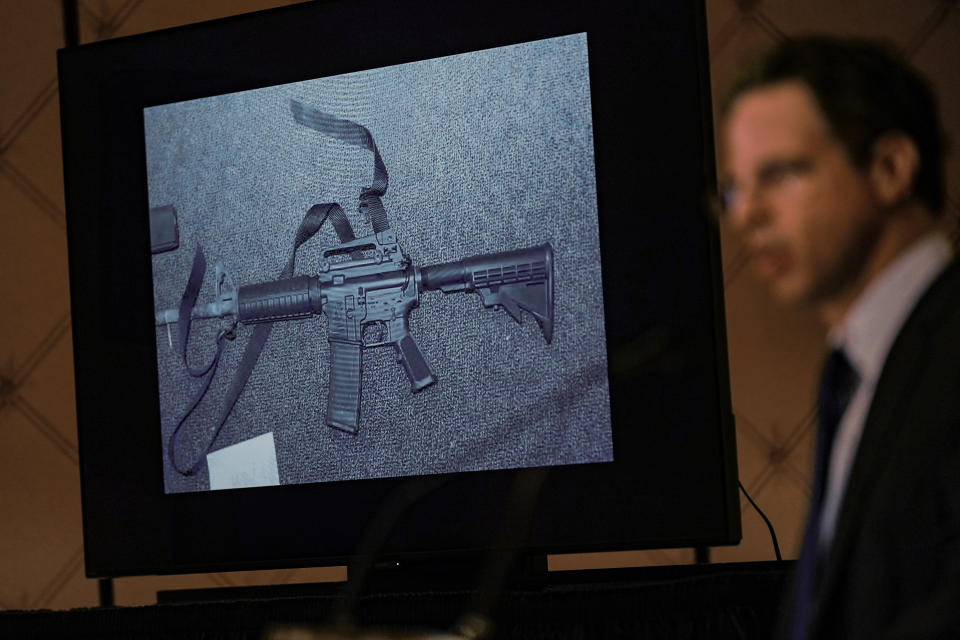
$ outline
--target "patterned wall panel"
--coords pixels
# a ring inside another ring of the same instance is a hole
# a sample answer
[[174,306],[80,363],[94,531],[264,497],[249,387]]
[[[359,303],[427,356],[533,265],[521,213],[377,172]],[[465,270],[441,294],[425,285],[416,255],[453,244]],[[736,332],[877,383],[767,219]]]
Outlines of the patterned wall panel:
[[[83,576],[77,455],[55,51],[63,42],[61,1],[0,0],[0,80],[4,89],[0,110],[0,294],[7,312],[0,315],[0,525],[0,608],[67,608],[96,605],[96,584]],[[786,557],[794,557],[809,492],[813,423],[813,393],[824,335],[814,316],[777,306],[747,272],[738,242],[722,231],[731,378],[742,482],[775,522]],[[960,11],[956,0],[852,0],[848,2],[772,0],[707,0],[711,66],[715,90],[742,56],[791,35],[813,31],[888,37],[905,50],[938,87],[952,140],[960,140],[960,89],[955,62],[960,59]],[[287,4],[283,0],[80,0],[80,42],[89,42]],[[343,568],[135,578],[116,580],[117,603],[129,605],[153,602],[156,590],[343,579]],[[691,562],[690,549],[556,556],[549,563],[554,569]],[[772,559],[768,530],[744,500],[744,539],[739,546],[711,550],[714,561]],[[956,153],[948,166],[951,221],[960,217],[960,159]]]

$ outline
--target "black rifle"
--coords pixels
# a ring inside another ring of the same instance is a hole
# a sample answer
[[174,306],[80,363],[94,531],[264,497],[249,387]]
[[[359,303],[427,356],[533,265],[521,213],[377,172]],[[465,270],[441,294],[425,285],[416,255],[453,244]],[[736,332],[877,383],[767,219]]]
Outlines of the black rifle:
[[[324,250],[318,275],[304,275],[240,287],[236,292],[222,285],[228,279],[220,264],[217,268],[217,301],[192,309],[191,318],[235,317],[242,325],[299,319],[321,314],[327,315],[330,352],[330,382],[325,423],[352,434],[358,432],[363,349],[392,346],[411,383],[412,392],[417,392],[436,382],[433,373],[409,332],[409,317],[423,291],[478,292],[485,307],[502,308],[519,324],[522,310],[530,313],[537,321],[548,344],[553,338],[553,249],[549,243],[524,249],[476,256],[459,261],[418,268],[401,249],[391,229]],[[173,309],[156,313],[157,326],[178,322],[178,310]],[[342,256],[362,251],[363,258],[336,262],[336,256]],[[370,342],[364,338],[374,335],[378,337]]]

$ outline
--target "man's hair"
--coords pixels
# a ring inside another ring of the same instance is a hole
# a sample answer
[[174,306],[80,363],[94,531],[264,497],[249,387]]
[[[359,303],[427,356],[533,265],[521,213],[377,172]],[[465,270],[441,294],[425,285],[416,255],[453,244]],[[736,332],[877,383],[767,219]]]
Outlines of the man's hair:
[[726,115],[740,96],[750,91],[787,81],[800,81],[811,90],[834,136],[842,143],[855,167],[865,169],[871,161],[874,145],[884,134],[902,132],[912,139],[918,150],[919,166],[912,192],[936,216],[942,211],[944,199],[943,161],[945,152],[944,136],[938,114],[936,97],[930,85],[892,46],[877,41],[814,36],[787,40],[765,55],[744,66],[721,101],[721,114]]

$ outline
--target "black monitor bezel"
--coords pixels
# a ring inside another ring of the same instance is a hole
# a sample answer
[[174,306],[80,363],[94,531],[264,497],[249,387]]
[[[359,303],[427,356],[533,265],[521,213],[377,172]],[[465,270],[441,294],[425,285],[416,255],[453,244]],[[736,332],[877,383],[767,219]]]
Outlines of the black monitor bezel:
[[[611,3],[589,8],[578,3],[392,2],[364,0],[305,4],[61,50],[59,64],[86,567],[89,577],[289,567],[343,563],[379,504],[403,479],[385,479],[172,495],[164,494],[160,456],[154,339],[148,238],[147,203],[142,113],[144,107],[586,31],[589,48],[615,455],[614,464],[559,467],[550,473],[526,548],[535,553],[733,544],[741,538],[735,448],[728,379],[718,236],[699,205],[714,179],[711,114],[704,13],[702,2]],[[383,551],[389,556],[477,551],[486,545],[514,472],[457,473],[410,510]],[[665,433],[629,427],[633,390],[653,388],[665,406],[709,405],[708,424],[685,424],[675,443]],[[699,295],[678,304],[679,318],[644,322],[637,309],[642,302],[662,299],[689,285]],[[684,258],[683,250],[699,261],[662,282],[651,282],[643,266]],[[656,220],[656,231],[673,240],[661,247],[628,240],[651,232],[645,208],[683,214]],[[661,486],[633,472],[642,466],[660,471]],[[676,374],[676,356],[698,359]],[[674,472],[660,456],[679,455]],[[669,114],[666,96],[679,98]],[[656,186],[640,193],[638,181]],[[659,118],[671,131],[655,130]]]

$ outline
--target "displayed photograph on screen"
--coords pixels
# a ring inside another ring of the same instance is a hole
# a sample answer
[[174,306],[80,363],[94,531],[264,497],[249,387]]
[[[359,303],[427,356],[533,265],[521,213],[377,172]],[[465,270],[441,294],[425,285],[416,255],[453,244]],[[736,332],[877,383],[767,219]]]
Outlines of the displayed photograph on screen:
[[147,108],[144,113],[151,235],[164,484],[166,493],[613,461],[604,323],[587,40],[583,33],[401,65]]

